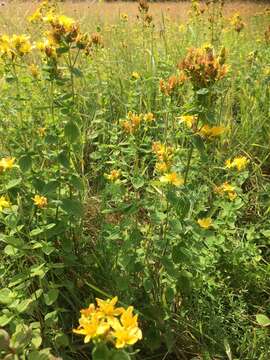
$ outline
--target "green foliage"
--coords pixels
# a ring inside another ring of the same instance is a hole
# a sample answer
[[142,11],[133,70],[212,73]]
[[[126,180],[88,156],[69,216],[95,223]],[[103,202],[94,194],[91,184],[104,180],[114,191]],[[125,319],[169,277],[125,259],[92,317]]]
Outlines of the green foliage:
[[[213,3],[201,13],[194,1],[193,11],[187,23],[181,25],[164,17],[159,25],[148,18],[148,11],[141,11],[138,21],[132,22],[121,16],[116,24],[108,25],[99,20],[97,28],[87,23],[93,32],[90,49],[72,37],[62,37],[54,57],[49,50],[14,57],[1,56],[0,132],[0,159],[15,158],[14,166],[6,167],[0,161],[0,357],[6,360],[54,360],[58,356],[64,359],[122,360],[198,358],[209,359],[219,358],[255,360],[268,360],[270,355],[269,324],[269,257],[270,221],[269,149],[270,49],[265,34],[269,20],[269,13],[253,16],[239,33],[222,15]],[[78,326],[79,311],[97,298],[117,296],[123,305],[132,304],[138,312],[144,340],[133,347],[118,350],[97,341],[93,347],[83,343],[71,330]],[[240,169],[226,165],[226,161],[240,157],[247,159],[247,164]],[[209,60],[216,71],[228,70],[225,74],[211,78],[203,63]],[[183,66],[183,60],[200,62],[200,74],[193,69]],[[33,40],[39,36],[37,29],[49,26],[46,22],[41,25],[29,24]],[[201,74],[211,79],[201,86]],[[197,49],[195,55],[187,51],[190,46]],[[169,168],[159,173],[158,164]],[[35,62],[37,73],[29,66]],[[215,19],[214,23],[208,20],[211,13]],[[193,118],[190,127],[186,116]]]

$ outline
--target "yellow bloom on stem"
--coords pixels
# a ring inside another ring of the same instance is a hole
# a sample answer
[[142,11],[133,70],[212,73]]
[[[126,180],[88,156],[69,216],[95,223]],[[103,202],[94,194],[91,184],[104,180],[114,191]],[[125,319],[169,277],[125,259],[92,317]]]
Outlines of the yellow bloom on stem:
[[34,22],[38,21],[42,19],[42,14],[40,9],[38,8],[32,15],[28,17],[28,21],[30,22]]
[[12,55],[13,51],[12,50],[11,40],[9,36],[7,35],[4,35],[0,36],[0,52],[4,55]]
[[121,20],[124,21],[128,21],[128,15],[125,13],[121,13],[120,16]]
[[124,310],[119,320],[114,318],[114,319],[111,323],[113,330],[112,335],[116,340],[115,347],[119,349],[119,348],[123,348],[126,346],[134,345],[137,341],[142,339],[142,331],[138,326],[137,315],[133,315],[133,307],[130,307],[126,310]]
[[133,73],[132,71],[132,78],[137,80],[138,79],[140,78],[140,74],[139,73],[134,71]]
[[149,112],[150,113],[145,114],[143,118],[144,118],[144,121],[149,122],[153,122],[155,119],[153,113]]
[[152,146],[152,149],[160,161],[167,163],[172,159],[174,150],[173,149],[171,146],[169,146],[162,144],[159,142],[154,142]]
[[91,340],[96,338],[106,342],[111,342],[113,341],[116,348],[123,348],[135,344],[138,340],[142,339],[142,333],[138,325],[138,315],[133,315],[133,307],[131,306],[127,308],[129,309],[117,308],[115,306],[119,298],[115,297],[114,298],[105,300],[100,299],[96,299],[98,307],[91,303],[88,308],[81,310],[81,317],[79,320],[79,324],[78,328],[73,330],[74,333],[85,336],[84,341],[86,344]]
[[94,304],[91,304],[87,307],[89,308],[83,309],[79,312],[83,315],[82,316],[88,317],[92,315],[96,312],[96,309]]
[[59,25],[64,27],[64,28],[68,30],[72,28],[72,27],[75,23],[75,20],[71,18],[64,15],[60,15],[59,17],[58,15],[57,21]]
[[241,156],[237,157],[232,160],[229,159],[225,161],[226,168],[232,169],[230,168],[235,168],[239,171],[244,170],[249,162],[249,158],[248,160],[245,156]]
[[4,196],[0,196],[0,212],[4,211],[3,210],[3,209],[8,208],[12,207],[11,206],[11,204],[9,200]]
[[167,163],[163,162],[158,162],[155,167],[157,172],[162,173],[164,173],[168,171],[170,167],[171,166]]
[[113,170],[109,173],[111,174],[105,174],[106,178],[111,181],[114,182],[119,179],[119,178],[121,174],[122,173],[118,170]]
[[192,128],[192,126],[196,123],[198,116],[196,115],[182,115],[184,116],[180,116],[180,118],[179,118],[181,123],[185,123],[185,124],[188,128]]
[[207,229],[212,226],[212,222],[213,223],[211,218],[209,217],[205,218],[202,218],[197,220],[197,221],[201,228]]
[[217,187],[215,187],[214,191],[222,195],[226,193],[231,201],[233,201],[237,196],[237,194],[235,190],[235,187],[228,183],[229,182],[224,182],[224,183]]
[[44,137],[46,132],[46,127],[41,127],[37,129],[38,133],[40,137]]
[[2,158],[0,161],[0,172],[5,170],[10,169],[14,167],[15,159],[15,158],[8,157],[6,158]]
[[111,299],[104,300],[97,298],[96,297],[97,305],[98,305],[97,312],[100,316],[109,317],[119,316],[123,311],[123,308],[116,308],[115,306],[118,300],[118,298],[117,296]]
[[184,179],[181,177],[175,172],[170,172],[172,173],[168,173],[160,177],[160,182],[174,185],[175,186],[180,186],[184,184]]
[[84,341],[84,343],[87,343],[92,339],[96,337],[104,335],[104,334],[110,330],[110,326],[109,323],[105,322],[104,320],[100,320],[99,316],[97,314],[93,314],[91,318],[89,319],[85,317],[81,317],[79,321],[80,326],[76,329],[73,329],[73,332],[80,335],[84,335],[85,336]]
[[35,195],[32,199],[35,205],[39,208],[43,208],[47,206],[48,202],[47,198],[43,196],[37,195]]
[[30,64],[29,66],[29,70],[31,74],[34,78],[37,78],[39,74],[39,70],[37,65],[35,64]]
[[19,55],[20,56],[22,56],[31,52],[32,48],[31,44],[29,41],[29,36],[22,34],[24,35],[13,35],[11,39],[12,44],[14,48]]
[[199,131],[198,134],[202,136],[203,137],[212,139],[211,138],[217,137],[223,134],[227,129],[226,127],[222,126],[218,126],[210,127],[210,126],[206,124],[207,125],[203,125]]

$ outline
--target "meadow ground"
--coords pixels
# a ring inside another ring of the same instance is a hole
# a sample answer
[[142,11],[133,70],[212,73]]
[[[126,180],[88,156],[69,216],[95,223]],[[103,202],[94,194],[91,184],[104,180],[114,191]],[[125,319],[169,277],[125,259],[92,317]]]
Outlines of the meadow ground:
[[0,358],[6,360],[170,360],[233,360],[270,360],[270,283],[270,122],[270,10],[266,3],[209,1],[207,5],[199,2],[149,4],[142,0],[138,3],[41,2],[7,2],[0,7],[0,312]]

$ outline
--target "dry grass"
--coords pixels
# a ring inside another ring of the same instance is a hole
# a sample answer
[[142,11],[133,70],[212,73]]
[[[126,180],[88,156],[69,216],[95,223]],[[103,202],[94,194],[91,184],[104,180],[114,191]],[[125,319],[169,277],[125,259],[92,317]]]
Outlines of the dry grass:
[[[112,23],[118,20],[121,13],[128,14],[129,18],[136,18],[138,11],[136,2],[120,2],[107,3],[93,2],[67,1],[63,6],[63,11],[67,14],[78,19],[89,28],[89,25],[95,25],[99,23]],[[0,32],[18,32],[26,30],[27,24],[24,19],[32,13],[36,6],[37,2],[27,2],[14,1],[3,3],[0,7]],[[150,5],[150,12],[154,17],[156,22],[160,21],[164,15],[175,21],[184,21],[187,17],[188,12],[190,8],[190,1],[178,3],[174,2],[162,3],[154,3]],[[263,11],[267,6],[266,4],[260,4],[252,2],[234,1],[225,5],[225,16],[229,17],[236,12],[239,12],[243,17],[247,18],[255,14]]]

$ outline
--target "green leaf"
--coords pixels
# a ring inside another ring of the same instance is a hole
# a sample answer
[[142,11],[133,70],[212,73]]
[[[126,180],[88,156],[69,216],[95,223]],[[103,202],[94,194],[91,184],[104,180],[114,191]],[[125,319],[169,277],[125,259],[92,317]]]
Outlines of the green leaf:
[[258,324],[264,327],[266,327],[270,326],[270,318],[267,318],[269,317],[263,314],[258,314],[256,315],[256,319],[258,323]]
[[30,276],[33,277],[37,276],[41,278],[43,278],[45,275],[47,271],[44,267],[45,263],[43,263],[39,265],[33,265],[30,269]]
[[140,177],[135,177],[131,180],[132,184],[136,190],[137,190],[142,187],[144,186],[144,179]]
[[111,360],[131,360],[131,359],[128,353],[127,354],[124,350],[120,351],[122,350],[115,350],[112,355]]
[[83,72],[78,68],[73,67],[72,69],[72,73],[77,77],[83,77]]
[[59,293],[60,292],[56,289],[50,289],[48,293],[46,294],[44,294],[44,298],[46,305],[50,306],[51,305],[57,300]]
[[209,93],[209,89],[207,88],[203,88],[197,91],[198,96],[199,95],[205,95]]
[[58,320],[58,316],[57,311],[53,311],[51,312],[46,314],[44,319],[47,326],[52,326],[56,323],[57,323]]
[[64,199],[62,203],[62,209],[68,213],[70,215],[72,215],[76,217],[81,217],[83,214],[83,207],[80,201],[73,199]]
[[13,302],[16,297],[16,293],[12,292],[11,290],[7,288],[4,288],[0,290],[0,303],[3,304],[7,305]]
[[55,337],[55,341],[58,347],[67,347],[69,345],[69,341],[68,336],[63,333],[58,333]]
[[70,162],[70,161],[66,153],[66,151],[61,151],[58,156],[57,158],[59,162],[63,167],[68,168],[69,168]]
[[22,180],[21,178],[18,179],[14,179],[9,181],[7,185],[5,186],[5,190],[9,190],[18,186],[18,184],[19,186]]
[[22,313],[26,312],[31,303],[33,303],[34,300],[30,298],[31,299],[26,299],[21,301],[20,303],[16,305],[16,309],[18,313]]
[[83,191],[84,189],[84,184],[81,178],[77,177],[79,176],[72,175],[70,179],[70,182],[73,187],[77,190],[79,191]]
[[48,352],[43,350],[44,351],[34,351],[29,354],[29,360],[48,360],[52,359],[52,358]]
[[109,360],[110,356],[110,353],[106,345],[101,343],[102,344],[97,344],[94,348],[92,352],[92,360]]
[[0,326],[3,327],[7,325],[14,317],[13,313],[6,311],[6,313],[4,313],[4,314],[0,316]]
[[73,121],[68,121],[66,125],[65,126],[64,130],[65,136],[69,142],[70,143],[75,143],[78,139],[80,136],[80,130],[77,124]]
[[203,139],[198,135],[194,135],[192,138],[192,140],[193,144],[198,151],[200,155],[202,160],[207,160],[206,156],[205,145]]
[[19,164],[20,168],[22,171],[22,172],[26,172],[32,168],[32,159],[30,155],[23,155],[19,160]]

